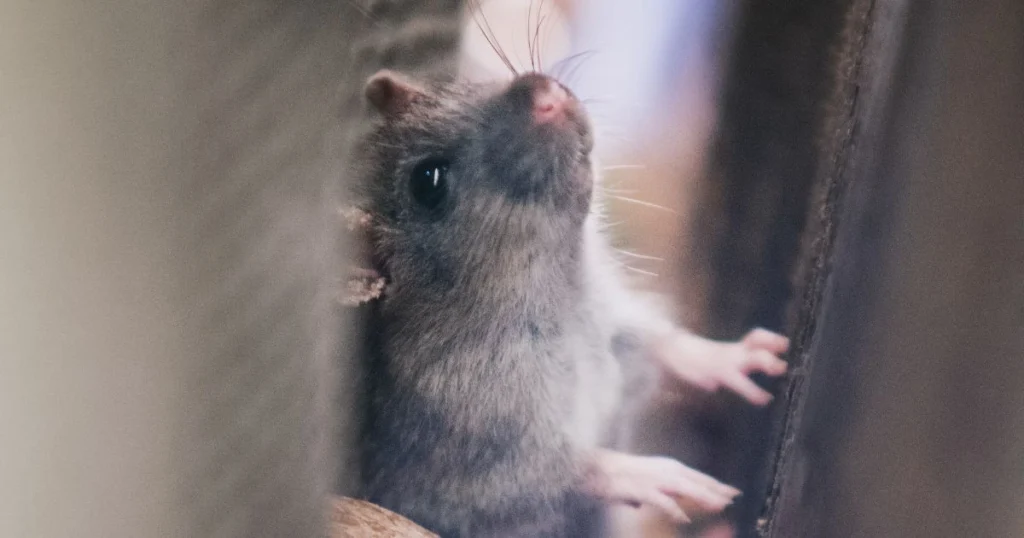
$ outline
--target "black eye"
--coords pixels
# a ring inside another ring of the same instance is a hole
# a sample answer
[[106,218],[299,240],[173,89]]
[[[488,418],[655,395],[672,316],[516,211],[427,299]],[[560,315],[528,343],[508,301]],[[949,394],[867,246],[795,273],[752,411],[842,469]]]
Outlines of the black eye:
[[449,161],[442,158],[429,158],[422,161],[413,169],[410,179],[410,188],[413,198],[420,204],[429,209],[437,207],[446,196],[448,188],[447,182],[448,178]]

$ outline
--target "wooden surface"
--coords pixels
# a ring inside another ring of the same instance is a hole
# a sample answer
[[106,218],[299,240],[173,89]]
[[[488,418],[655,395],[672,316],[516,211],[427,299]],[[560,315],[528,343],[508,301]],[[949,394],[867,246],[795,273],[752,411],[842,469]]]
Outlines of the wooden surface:
[[[825,185],[834,180],[851,138],[850,117],[859,92],[856,79],[873,10],[871,0],[785,0],[773,2],[744,1],[739,10],[732,54],[727,66],[720,122],[705,177],[698,185],[691,258],[696,262],[687,280],[696,278],[690,297],[704,297],[704,318],[697,321],[697,330],[719,339],[738,338],[753,325],[793,333],[796,325],[790,304],[799,304],[809,273],[793,274],[815,256],[812,250],[825,248],[831,231],[821,228],[811,203],[825,195]],[[751,536],[768,488],[769,449],[773,427],[783,409],[779,404],[770,409],[753,408],[737,399],[725,399],[705,412],[698,423],[707,431],[715,461],[709,472],[743,489],[745,494],[729,512],[741,536]],[[801,359],[798,351],[790,354],[793,367],[799,373]],[[762,379],[769,388],[785,391],[784,384]]]
[[849,126],[852,135],[838,156],[835,177],[811,211],[823,224],[816,237],[832,244],[812,250],[796,331],[800,366],[788,386],[790,398],[780,420],[769,496],[762,513],[761,535],[778,538],[855,537],[1017,537],[1024,531],[1024,267],[1024,21],[1024,5],[1016,0],[995,0],[976,3],[926,2],[906,3],[893,0],[871,2],[873,24],[867,39]]
[[331,504],[330,527],[330,538],[437,538],[437,535],[426,530],[407,519],[395,513],[368,502],[346,497],[335,497]]

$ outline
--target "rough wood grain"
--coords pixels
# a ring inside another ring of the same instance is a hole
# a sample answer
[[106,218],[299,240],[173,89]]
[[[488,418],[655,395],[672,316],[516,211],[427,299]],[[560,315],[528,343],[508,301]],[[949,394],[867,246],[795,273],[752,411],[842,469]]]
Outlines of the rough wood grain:
[[[786,304],[804,294],[802,283],[809,275],[793,278],[793,271],[813,256],[801,237],[811,237],[813,248],[826,248],[829,231],[818,228],[818,216],[807,211],[813,201],[825,195],[824,184],[835,179],[851,136],[851,114],[858,92],[856,77],[872,4],[870,0],[784,0],[773,2],[747,1],[742,5],[726,79],[719,127],[705,179],[698,184],[698,210],[694,224],[695,291],[690,295],[705,298],[704,320],[697,320],[699,330],[717,338],[736,338],[753,325],[785,331],[796,326]],[[716,463],[711,472],[746,491],[732,511],[740,536],[751,536],[768,487],[770,437],[786,399],[781,397],[771,409],[753,408],[728,399],[701,418],[712,439]],[[802,368],[799,348],[789,355],[797,379]],[[765,380],[769,387],[784,387],[784,383]]]
[[815,263],[823,270],[810,272],[800,320],[803,372],[794,379],[770,498],[763,515],[762,535],[779,538],[1019,536],[1024,526],[1024,384],[1024,284],[1020,267],[1024,267],[1024,106],[1024,5],[1015,0],[995,0],[973,3],[875,1],[875,20],[857,82],[859,98],[851,126],[853,135],[837,170],[846,185],[817,204],[835,241]]
[[430,532],[409,520],[395,513],[368,502],[346,497],[335,497],[331,504],[330,528],[331,538],[438,538],[436,534]]

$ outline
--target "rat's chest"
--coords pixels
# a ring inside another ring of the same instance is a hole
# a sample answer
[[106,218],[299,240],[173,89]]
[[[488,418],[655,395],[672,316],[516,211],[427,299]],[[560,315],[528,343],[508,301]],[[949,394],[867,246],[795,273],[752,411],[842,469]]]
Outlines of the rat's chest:
[[600,338],[592,342],[586,352],[577,357],[575,363],[577,367],[572,386],[566,395],[571,397],[571,413],[566,424],[566,430],[573,442],[583,448],[592,448],[598,446],[606,439],[621,406],[623,397],[624,377],[620,362],[616,360],[609,349],[610,338],[602,334]]
[[466,327],[483,337],[459,340],[459,345],[432,345],[433,337],[414,338],[400,326],[389,327],[398,334],[403,334],[401,348],[391,351],[396,365],[405,364],[398,375],[407,378],[404,384],[428,401],[437,403],[440,411],[456,429],[474,431],[501,420],[521,420],[528,429],[557,428],[573,445],[583,448],[596,447],[605,437],[621,405],[624,377],[621,365],[611,351],[611,331],[587,317],[574,316],[559,321],[556,338],[536,336],[547,327],[541,320],[525,322],[523,331],[508,326],[486,326],[470,323]]

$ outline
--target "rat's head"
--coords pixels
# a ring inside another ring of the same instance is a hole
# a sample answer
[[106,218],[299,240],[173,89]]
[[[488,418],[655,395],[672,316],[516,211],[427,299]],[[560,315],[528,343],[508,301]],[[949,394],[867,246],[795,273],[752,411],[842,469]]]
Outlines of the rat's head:
[[381,119],[359,149],[356,158],[363,161],[360,185],[364,190],[364,209],[372,218],[371,239],[379,268],[389,274],[393,283],[445,288],[473,278],[475,286],[492,279],[507,279],[537,263],[566,264],[578,258],[585,220],[590,211],[593,180],[590,158],[593,137],[584,109],[572,93],[552,78],[538,74],[526,74],[501,87],[458,83],[423,85],[385,70],[370,78],[364,94]]

